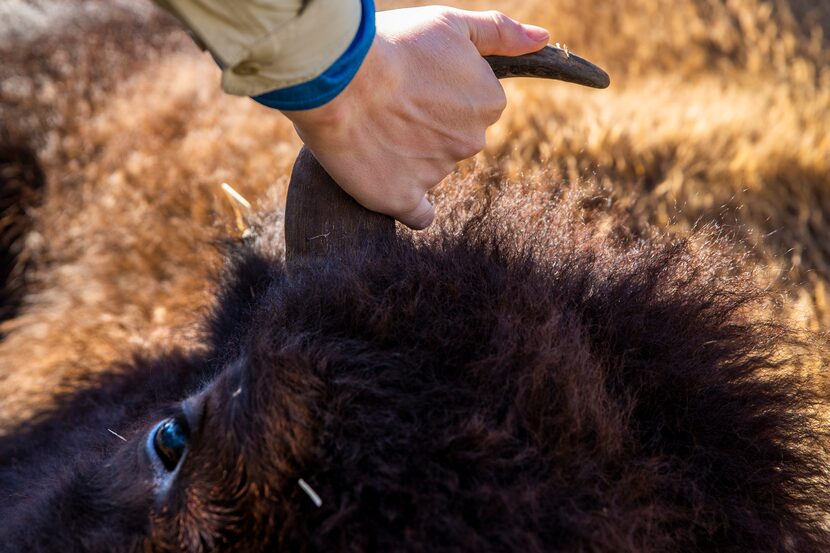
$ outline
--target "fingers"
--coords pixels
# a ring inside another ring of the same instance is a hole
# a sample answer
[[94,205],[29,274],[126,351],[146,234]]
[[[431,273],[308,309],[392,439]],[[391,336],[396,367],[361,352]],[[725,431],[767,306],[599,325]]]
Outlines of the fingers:
[[454,169],[457,161],[476,155],[485,145],[486,128],[498,120],[507,102],[504,90],[483,55],[517,56],[542,49],[549,37],[544,29],[519,23],[498,12],[471,12],[442,7],[395,10],[382,19],[375,42],[360,71],[348,88],[330,104],[316,109],[330,112],[339,101],[348,116],[308,116],[303,112],[288,112],[300,135],[321,163],[346,192],[368,209],[389,215],[411,228],[418,230],[428,227],[435,217],[434,208],[423,195]]
[[397,220],[414,230],[421,230],[427,228],[433,221],[435,217],[435,213],[432,204],[428,201],[426,197],[423,197],[417,207],[410,211],[400,214],[394,215]]
[[453,19],[460,29],[467,34],[482,56],[496,55],[509,56],[518,56],[538,51],[548,43],[549,37],[548,31],[540,27],[521,24],[501,13],[496,11],[475,12],[458,10],[453,10]]

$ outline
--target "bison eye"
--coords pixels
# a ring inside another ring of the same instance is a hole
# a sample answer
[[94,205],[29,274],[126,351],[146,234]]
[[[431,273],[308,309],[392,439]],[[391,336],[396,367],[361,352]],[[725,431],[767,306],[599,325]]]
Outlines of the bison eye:
[[185,421],[177,418],[172,418],[165,421],[158,426],[153,437],[152,442],[153,449],[165,468],[169,471],[175,470],[184,454],[188,439],[188,429]]

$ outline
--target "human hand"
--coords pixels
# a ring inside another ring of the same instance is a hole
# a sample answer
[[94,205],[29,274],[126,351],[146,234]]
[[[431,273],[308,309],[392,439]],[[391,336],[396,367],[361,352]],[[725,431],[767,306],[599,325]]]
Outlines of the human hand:
[[298,133],[320,163],[343,189],[368,209],[390,215],[412,228],[421,229],[431,225],[435,212],[424,194],[454,170],[456,162],[473,156],[485,147],[485,130],[498,120],[506,105],[504,91],[483,56],[492,55],[516,56],[534,52],[545,46],[549,37],[547,31],[538,27],[520,24],[497,12],[472,12],[436,6],[381,12],[377,14],[377,36],[361,68],[350,85],[334,101],[313,110],[282,112],[292,120]]

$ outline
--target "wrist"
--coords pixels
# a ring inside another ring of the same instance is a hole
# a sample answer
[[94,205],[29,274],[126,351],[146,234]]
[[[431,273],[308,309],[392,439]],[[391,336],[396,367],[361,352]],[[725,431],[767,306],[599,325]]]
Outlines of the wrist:
[[328,142],[336,138],[345,129],[350,128],[354,117],[371,117],[371,104],[388,90],[395,90],[398,85],[400,74],[393,59],[394,53],[392,45],[379,34],[374,40],[359,70],[345,89],[335,98],[323,105],[309,109],[297,110],[280,110],[297,128],[303,138],[325,132]]
[[373,0],[361,0],[362,18],[356,34],[346,51],[323,73],[310,81],[290,87],[274,90],[252,98],[257,102],[280,111],[299,111],[317,108],[329,103],[340,94],[351,82],[360,68],[373,42],[376,32],[374,4]]
[[322,106],[300,110],[280,110],[294,125],[301,134],[301,138],[305,140],[305,136],[311,129],[317,129],[334,134],[346,125],[352,111],[352,107],[345,96],[345,91],[337,97]]

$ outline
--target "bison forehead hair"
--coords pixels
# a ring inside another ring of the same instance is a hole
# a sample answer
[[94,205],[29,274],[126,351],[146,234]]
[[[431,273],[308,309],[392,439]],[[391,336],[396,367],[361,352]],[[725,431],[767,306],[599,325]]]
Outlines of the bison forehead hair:
[[[314,260],[287,269],[268,232],[233,251],[200,350],[139,358],[61,399],[59,407],[0,441],[0,549],[19,551],[488,551],[741,552],[826,551],[830,542],[823,518],[829,512],[823,425],[814,414],[815,398],[797,369],[802,337],[757,314],[766,297],[716,240],[639,238],[598,231],[596,221],[585,221],[574,199],[564,199],[539,218],[509,223],[509,205],[447,224],[427,238],[400,240],[330,260]],[[153,460],[153,438],[164,420],[179,420],[188,427],[185,454],[173,470]],[[126,441],[115,439],[106,429],[117,429]]]

